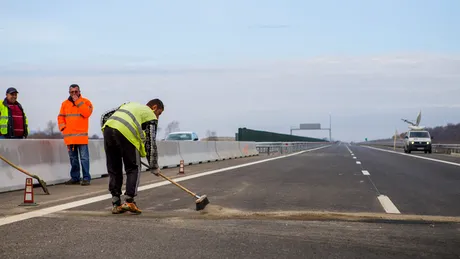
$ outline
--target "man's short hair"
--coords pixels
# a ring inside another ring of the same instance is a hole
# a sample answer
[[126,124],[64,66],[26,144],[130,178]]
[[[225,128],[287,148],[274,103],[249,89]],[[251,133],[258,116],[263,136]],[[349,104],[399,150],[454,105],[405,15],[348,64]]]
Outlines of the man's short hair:
[[157,105],[158,110],[159,109],[163,109],[164,111],[164,106],[163,102],[159,99],[154,99],[150,100],[147,104],[147,106],[152,107],[155,105]]
[[69,86],[69,90],[70,88],[74,88],[78,87],[80,89],[79,85],[77,84],[72,84]]

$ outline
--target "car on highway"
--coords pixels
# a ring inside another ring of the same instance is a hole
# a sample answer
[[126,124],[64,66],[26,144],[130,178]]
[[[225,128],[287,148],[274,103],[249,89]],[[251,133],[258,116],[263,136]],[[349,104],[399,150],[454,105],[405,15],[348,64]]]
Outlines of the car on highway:
[[411,153],[411,151],[423,151],[426,153],[432,153],[432,140],[433,138],[428,131],[424,130],[411,130],[406,133],[406,134],[404,138],[404,152],[407,153]]
[[199,141],[198,135],[194,132],[171,132],[173,133],[169,133],[165,139],[167,141]]

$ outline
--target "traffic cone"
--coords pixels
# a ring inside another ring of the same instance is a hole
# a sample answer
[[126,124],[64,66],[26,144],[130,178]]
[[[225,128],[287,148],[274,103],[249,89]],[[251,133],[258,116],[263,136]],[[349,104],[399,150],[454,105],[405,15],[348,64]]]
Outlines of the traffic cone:
[[181,160],[180,163],[180,167],[178,175],[179,174],[185,174],[184,169],[184,160]]
[[19,205],[21,206],[35,206],[37,205],[34,200],[33,183],[33,178],[26,178],[25,188],[24,193],[24,200],[22,204]]

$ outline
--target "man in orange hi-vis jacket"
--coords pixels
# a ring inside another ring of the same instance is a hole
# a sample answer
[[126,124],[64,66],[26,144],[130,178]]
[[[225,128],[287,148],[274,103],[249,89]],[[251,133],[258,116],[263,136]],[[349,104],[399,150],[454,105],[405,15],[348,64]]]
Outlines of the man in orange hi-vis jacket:
[[[76,83],[69,86],[69,98],[62,103],[58,117],[58,126],[64,137],[64,142],[68,148],[68,151],[71,167],[70,173],[71,179],[64,183],[68,185],[74,184],[89,185],[91,180],[89,155],[88,142],[89,117],[92,115],[93,109],[92,103],[87,99],[81,96],[80,88]],[[82,167],[83,179],[80,176],[80,162]],[[79,160],[79,154],[80,158],[81,162]]]

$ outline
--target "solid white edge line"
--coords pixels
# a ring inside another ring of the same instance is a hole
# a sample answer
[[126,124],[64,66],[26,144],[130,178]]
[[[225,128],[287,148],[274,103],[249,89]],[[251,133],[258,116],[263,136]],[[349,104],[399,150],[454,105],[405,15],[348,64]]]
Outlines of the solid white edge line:
[[366,146],[362,146],[365,147],[372,149],[386,152],[391,153],[407,156],[417,158],[431,161],[448,164],[451,165],[460,166],[460,163],[451,162],[437,159],[424,157],[419,156],[410,154],[402,153],[394,151],[388,150],[372,147]]
[[366,170],[362,170],[363,175],[370,175],[370,173]]
[[384,195],[380,195],[379,194],[378,199],[386,213],[397,214],[401,214],[399,210],[397,208],[389,198],[389,197]]
[[[68,209],[77,207],[97,202],[109,199],[111,199],[111,194],[106,194],[98,196],[77,201],[63,204],[47,208],[40,209],[33,211],[15,215],[0,218],[0,226],[37,217],[38,217]],[[271,161],[288,157],[325,148],[332,146],[333,145],[329,145],[320,147],[306,150],[286,155],[262,160],[229,167],[219,169],[196,174],[179,178],[173,179],[175,182],[179,182],[204,176],[240,168]],[[165,180],[165,181],[155,183],[142,186],[138,187],[138,191],[141,191],[155,188],[166,185],[171,184],[170,182]]]

